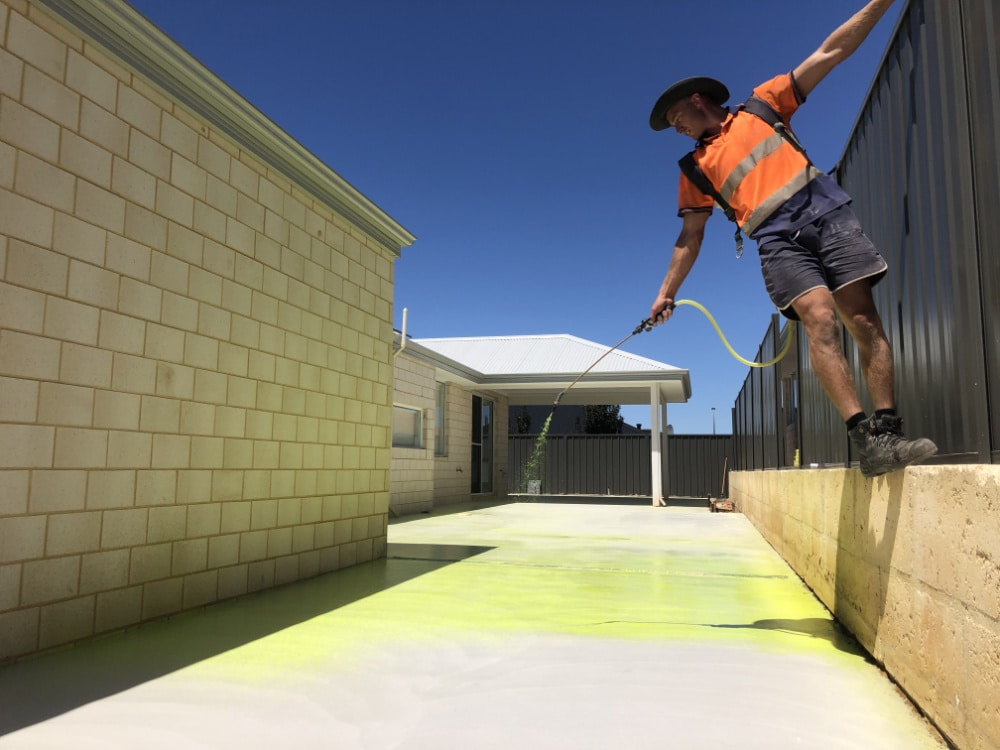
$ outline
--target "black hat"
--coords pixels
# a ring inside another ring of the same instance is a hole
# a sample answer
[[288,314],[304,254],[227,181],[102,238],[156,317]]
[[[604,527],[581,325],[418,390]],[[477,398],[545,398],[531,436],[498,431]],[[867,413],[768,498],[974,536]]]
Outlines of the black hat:
[[681,80],[669,87],[659,98],[654,106],[650,116],[650,127],[655,131],[664,130],[670,126],[665,117],[668,110],[680,101],[696,93],[704,94],[716,104],[721,106],[728,100],[730,95],[726,86],[716,79],[705,77],[692,77]]

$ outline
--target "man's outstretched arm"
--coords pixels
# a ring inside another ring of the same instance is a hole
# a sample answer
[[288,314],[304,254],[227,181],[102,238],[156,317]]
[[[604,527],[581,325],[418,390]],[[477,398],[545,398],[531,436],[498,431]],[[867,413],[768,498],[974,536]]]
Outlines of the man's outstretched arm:
[[816,51],[794,69],[793,74],[799,90],[803,97],[807,97],[831,70],[856,51],[895,0],[872,0],[832,33]]
[[651,308],[650,320],[655,325],[664,322],[670,318],[675,295],[697,259],[703,240],[706,222],[712,213],[708,211],[686,213],[683,218],[683,226],[674,248],[668,271]]

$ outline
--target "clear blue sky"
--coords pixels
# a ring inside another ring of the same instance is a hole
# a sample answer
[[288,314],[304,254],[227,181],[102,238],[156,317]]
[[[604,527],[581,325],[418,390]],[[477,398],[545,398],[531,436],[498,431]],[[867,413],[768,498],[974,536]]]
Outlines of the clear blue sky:
[[[835,28],[863,5],[863,0],[716,0],[302,0],[133,0],[133,5],[250,102],[417,237],[395,265],[395,328],[408,307],[408,333],[416,338],[567,333],[611,347],[646,317],[666,269],[680,223],[676,216],[677,161],[693,144],[673,131],[655,133],[647,127],[650,108],[663,89],[681,77],[706,74],[724,80],[739,103],[755,85],[800,63]],[[714,406],[718,433],[729,432],[731,409],[749,369],[731,358],[700,311],[682,306],[669,323],[629,340],[623,350],[690,370],[693,394],[689,404],[670,406],[669,420],[678,434],[711,433]],[[678,296],[701,302],[714,314],[737,352],[753,359],[774,310],[764,291],[754,242],[737,261],[729,222],[716,210],[698,262]],[[823,81],[792,122],[818,166],[830,170],[840,157],[905,0],[898,0],[861,49]],[[627,421],[649,423],[649,407],[625,407]]]

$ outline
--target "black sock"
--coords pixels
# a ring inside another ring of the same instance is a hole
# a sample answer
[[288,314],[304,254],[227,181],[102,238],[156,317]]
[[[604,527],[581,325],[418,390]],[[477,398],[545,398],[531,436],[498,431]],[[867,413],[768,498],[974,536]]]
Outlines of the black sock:
[[867,418],[865,412],[858,412],[858,413],[849,418],[846,422],[847,429],[851,430],[855,427],[862,421]]
[[874,415],[875,417],[886,416],[897,416],[895,408],[890,408],[886,409],[879,409],[875,411]]

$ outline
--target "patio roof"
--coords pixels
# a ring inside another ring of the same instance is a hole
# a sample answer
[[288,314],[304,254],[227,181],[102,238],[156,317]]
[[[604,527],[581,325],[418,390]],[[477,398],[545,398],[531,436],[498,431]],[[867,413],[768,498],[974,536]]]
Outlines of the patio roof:
[[[649,404],[653,387],[660,391],[659,403],[685,403],[691,396],[689,371],[620,350],[608,353],[608,346],[564,334],[549,335],[406,339],[405,352],[434,366],[441,382],[455,382],[504,394],[515,404],[550,404],[585,371],[600,359],[597,365],[562,397],[561,404]],[[402,339],[397,331],[395,338],[397,352]]]

